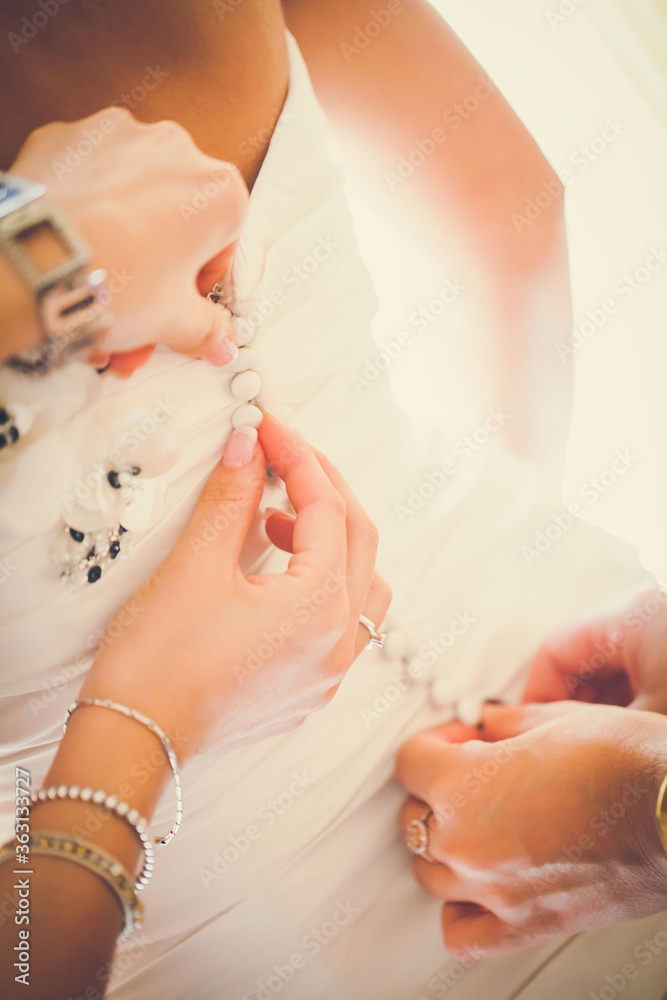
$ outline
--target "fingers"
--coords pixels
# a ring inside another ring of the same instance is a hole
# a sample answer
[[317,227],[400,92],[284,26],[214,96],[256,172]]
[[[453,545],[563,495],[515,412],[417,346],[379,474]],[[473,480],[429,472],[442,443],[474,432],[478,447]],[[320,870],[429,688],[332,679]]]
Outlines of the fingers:
[[294,553],[287,570],[295,576],[305,572],[315,575],[321,582],[329,582],[333,573],[341,588],[347,582],[347,539],[345,502],[323,469],[313,451],[300,435],[266,413],[260,429],[260,442],[272,467],[285,483],[288,495],[296,514],[293,530],[292,547]]
[[[346,506],[348,586],[351,607],[358,613],[364,613],[379,625],[387,611],[387,607],[380,621],[367,611],[368,589],[373,578],[379,540],[377,528],[342,475],[326,456],[316,450],[315,454],[328,477],[343,498]],[[392,592],[388,591],[389,603]]]
[[452,956],[464,960],[499,955],[520,946],[522,942],[516,939],[516,933],[495,914],[472,902],[462,901],[446,901],[442,911],[442,929],[446,947]]
[[536,704],[512,706],[487,705],[483,707],[478,737],[489,742],[495,742],[516,737],[535,728],[577,711],[585,710],[587,706],[581,702],[563,701],[547,704]]
[[234,431],[228,440],[222,461],[216,467],[205,486],[192,518],[179,544],[196,569],[197,560],[192,560],[192,555],[206,554],[215,559],[220,576],[228,581],[239,572],[239,561],[244,542],[260,502],[265,482],[265,460],[261,447],[257,446],[255,428],[239,428]]
[[434,801],[434,790],[442,780],[449,767],[454,765],[460,759],[461,751],[460,746],[450,746],[445,740],[442,734],[436,730],[429,730],[409,739],[399,750],[396,760],[394,776],[412,796],[431,805]]
[[557,633],[546,642],[536,655],[531,665],[528,680],[522,698],[522,702],[547,702],[576,698],[590,700],[599,700],[594,689],[605,686],[606,680],[624,672],[627,656],[626,635],[618,628],[618,616],[605,616]]
[[234,346],[235,332],[228,312],[217,304],[206,298],[199,296],[193,292],[192,298],[188,304],[187,317],[178,326],[178,336],[169,339],[169,345],[173,350],[191,357],[203,357],[211,363],[219,367],[227,366],[238,354]]

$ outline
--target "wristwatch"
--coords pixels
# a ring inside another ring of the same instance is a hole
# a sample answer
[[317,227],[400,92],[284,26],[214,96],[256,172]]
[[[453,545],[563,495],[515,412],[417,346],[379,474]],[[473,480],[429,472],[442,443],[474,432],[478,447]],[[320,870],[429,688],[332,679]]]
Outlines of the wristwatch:
[[[106,285],[106,272],[101,269],[87,270],[92,255],[88,246],[59,209],[42,200],[46,190],[43,184],[16,175],[0,172],[0,251],[8,256],[34,295],[38,317],[43,336],[38,344],[7,359],[5,364],[27,375],[43,375],[75,356],[85,356],[103,331],[112,323],[108,306],[111,297]],[[48,236],[50,245],[57,251],[55,263],[45,269],[39,266],[31,253],[31,242],[38,233]]]

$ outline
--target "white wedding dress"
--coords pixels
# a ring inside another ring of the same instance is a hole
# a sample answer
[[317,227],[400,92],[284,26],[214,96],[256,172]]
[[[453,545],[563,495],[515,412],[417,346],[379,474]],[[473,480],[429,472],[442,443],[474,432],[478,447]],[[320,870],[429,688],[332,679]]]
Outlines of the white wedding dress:
[[[476,461],[445,454],[433,437],[407,425],[383,377],[359,391],[352,378],[377,351],[369,332],[375,298],[356,246],[338,169],[328,151],[325,122],[292,38],[290,93],[255,188],[235,265],[235,313],[253,322],[263,405],[298,428],[337,464],[381,530],[379,569],[395,590],[390,620],[429,669],[414,681],[406,676],[406,660],[370,650],[359,657],[332,703],[293,733],[234,752],[198,758],[184,768],[185,816],[181,833],[159,857],[155,878],[144,894],[146,925],[118,953],[110,995],[118,1000],[233,1000],[279,996],[293,1000],[511,1000],[582,1000],[611,988],[606,981],[630,962],[638,971],[623,990],[623,1000],[659,1000],[667,978],[667,914],[463,966],[448,958],[441,939],[438,902],[423,894],[411,877],[410,858],[396,832],[396,815],[404,794],[391,778],[394,754],[405,738],[449,716],[445,703],[465,694],[517,695],[528,656],[549,631],[643,580],[629,549],[577,521],[529,565],[521,550],[559,513],[558,502],[542,496],[530,467],[487,446]],[[12,835],[14,766],[29,768],[37,789],[59,740],[66,707],[76,694],[107,619],[168,552],[187,522],[205,479],[220,456],[237,402],[230,393],[231,374],[163,350],[127,382],[97,376],[80,365],[31,384],[2,372],[0,396],[25,429],[12,457],[1,457],[0,709],[3,840]],[[63,523],[116,523],[120,509],[129,534],[96,583],[60,585],[58,567],[66,556]],[[103,460],[116,452],[141,469],[142,490],[110,490]],[[154,822],[155,830],[169,827],[174,810],[173,789],[168,789]],[[442,485],[432,486],[427,476],[452,457],[456,468]],[[268,570],[281,565],[284,554],[275,552],[264,562]],[[437,638],[441,652],[427,657],[422,647]]]

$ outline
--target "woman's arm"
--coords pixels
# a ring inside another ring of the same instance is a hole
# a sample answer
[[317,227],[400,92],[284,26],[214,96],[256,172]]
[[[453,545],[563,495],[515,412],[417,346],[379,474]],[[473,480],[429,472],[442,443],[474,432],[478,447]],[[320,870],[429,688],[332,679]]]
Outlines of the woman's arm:
[[[513,447],[541,458],[562,454],[570,407],[570,371],[557,355],[554,344],[570,336],[571,310],[562,185],[532,137],[479,64],[429,3],[419,0],[375,4],[367,0],[283,0],[286,21],[302,48],[316,90],[371,201],[402,223],[408,234],[425,242],[437,256],[456,246],[469,293],[481,304],[480,328],[488,330],[484,391],[490,405],[502,404],[514,417],[508,424]],[[533,222],[524,219],[526,202],[546,191],[550,205]]]
[[[367,643],[368,634],[358,621],[362,612],[377,623],[383,621],[390,599],[389,587],[373,572],[378,533],[337,471],[296,434],[265,415],[258,449],[242,429],[231,436],[222,462],[210,478],[187,529],[163,565],[130,600],[140,613],[120,629],[122,608],[83,685],[81,698],[109,699],[149,716],[166,732],[181,763],[206,746],[219,752],[290,730],[330,700],[351,663]],[[30,922],[30,991],[15,982],[15,950],[23,926],[9,920],[0,945],[0,995],[64,1000],[71,996],[96,996],[105,989],[98,970],[108,970],[121,924],[119,905],[98,878],[67,861],[32,857]],[[44,785],[89,787],[116,795],[149,820],[170,775],[158,738],[141,724],[95,705],[75,710]],[[30,815],[31,829],[75,833],[116,857],[132,874],[136,873],[140,853],[138,839],[122,820],[80,802],[61,801],[36,805]],[[285,573],[247,578],[240,569],[240,553],[262,497],[266,460],[285,483],[296,517],[274,514],[267,520],[267,534],[293,555]],[[246,667],[250,654],[276,631],[286,640],[259,669]],[[0,867],[0,899],[13,899],[16,865],[7,862]],[[327,593],[327,600],[305,622],[299,612],[315,594]],[[168,846],[159,849],[155,879],[170,862]],[[211,541],[211,525],[222,525]]]
[[[28,882],[29,894],[28,922],[16,923],[10,916],[0,942],[0,981],[2,995],[8,1000],[23,997],[65,1000],[69,996],[100,1000],[106,989],[116,940],[124,925],[120,908],[112,893],[96,875],[70,862],[29,854],[29,866],[7,863],[0,867],[0,898],[18,903],[15,886],[22,879]],[[149,820],[171,772],[156,737],[134,721],[97,707],[76,710],[44,783],[44,787],[64,785],[102,789],[118,797]],[[105,850],[134,875],[140,859],[139,840],[127,824],[91,803],[58,800],[35,805],[29,814],[31,831],[45,830],[78,836]],[[29,931],[29,973],[23,982],[15,980],[22,970],[15,968],[20,930]],[[160,859],[163,865],[170,863],[167,854]]]

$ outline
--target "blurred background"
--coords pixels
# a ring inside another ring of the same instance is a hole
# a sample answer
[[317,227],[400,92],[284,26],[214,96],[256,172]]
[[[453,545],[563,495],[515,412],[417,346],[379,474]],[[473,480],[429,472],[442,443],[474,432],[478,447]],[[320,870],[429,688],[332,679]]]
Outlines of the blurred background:
[[[563,497],[578,500],[586,483],[609,466],[619,447],[635,458],[626,473],[607,488],[601,483],[595,500],[585,504],[585,518],[640,547],[657,519],[667,518],[667,455],[660,455],[667,437],[667,0],[432,0],[435,5],[499,87],[560,175],[567,170],[566,205],[574,304],[575,397]],[[478,404],[463,373],[482,359],[476,356],[474,330],[480,319],[474,304],[462,294],[384,373],[407,410],[420,427],[440,427],[451,442],[477,424]],[[443,271],[353,199],[359,239],[382,303],[374,331],[379,344],[397,338],[414,309],[432,299],[442,286]],[[616,124],[617,138],[607,144],[598,140],[609,119]],[[601,321],[602,304],[612,298],[619,308]],[[456,246],[452,246],[447,275],[456,276]],[[653,521],[646,514],[649,495]],[[650,257],[654,272],[645,267]]]

